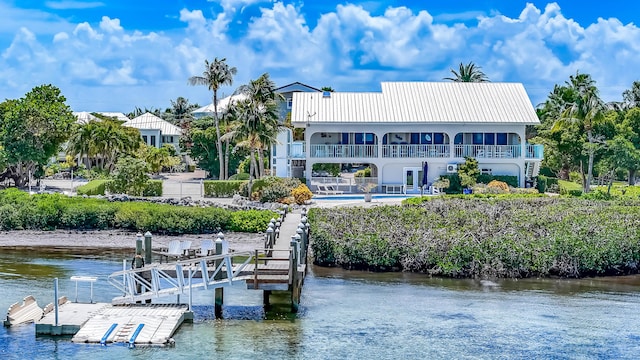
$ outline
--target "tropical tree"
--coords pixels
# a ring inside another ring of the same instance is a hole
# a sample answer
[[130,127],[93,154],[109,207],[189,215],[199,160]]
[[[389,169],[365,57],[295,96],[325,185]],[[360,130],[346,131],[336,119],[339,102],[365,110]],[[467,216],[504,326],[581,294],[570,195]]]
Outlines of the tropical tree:
[[640,81],[634,81],[631,89],[625,90],[623,93],[623,102],[627,108],[640,107]]
[[2,146],[7,166],[0,178],[11,178],[17,186],[22,186],[29,180],[29,175],[46,164],[51,157],[57,156],[62,144],[67,140],[71,129],[76,120],[59,89],[52,85],[42,85],[34,88],[22,98],[17,100],[8,100],[0,104],[0,146]]
[[470,61],[467,65],[460,63],[458,72],[450,68],[450,70],[454,77],[445,77],[444,80],[448,80],[456,82],[489,82],[488,78],[481,69],[481,67],[477,65]]
[[147,174],[148,166],[143,160],[129,156],[126,156],[119,159],[115,166],[113,180],[106,184],[108,190],[113,193],[125,193],[131,195],[141,196],[142,195],[149,177]]
[[284,125],[280,124],[277,103],[283,99],[282,95],[276,92],[275,84],[266,73],[246,85],[241,86],[236,92],[247,95],[246,99],[237,103],[232,109],[232,115],[235,120],[232,130],[223,136],[224,139],[230,138],[239,140],[236,147],[249,149],[250,163],[249,193],[251,193],[252,182],[253,178],[259,178],[265,175],[263,151],[271,147],[277,140],[277,134]]
[[573,102],[569,103],[553,126],[552,131],[556,131],[571,124],[577,124],[582,127],[587,137],[587,142],[586,149],[588,156],[587,175],[583,184],[584,192],[589,192],[593,174],[593,166],[596,149],[604,143],[602,137],[594,136],[594,127],[604,119],[604,113],[606,109],[604,102],[599,97],[595,82],[590,75],[577,72],[575,76],[571,75],[569,80],[565,84],[574,94]]
[[216,149],[218,154],[219,164],[219,179],[225,179],[224,168],[224,160],[222,146],[219,118],[217,106],[218,100],[218,91],[221,86],[228,85],[232,85],[233,81],[233,77],[238,70],[234,67],[230,67],[226,62],[226,58],[219,59],[216,57],[211,63],[207,60],[205,60],[205,70],[201,76],[193,76],[188,79],[189,85],[206,85],[213,93],[214,116],[216,132]]

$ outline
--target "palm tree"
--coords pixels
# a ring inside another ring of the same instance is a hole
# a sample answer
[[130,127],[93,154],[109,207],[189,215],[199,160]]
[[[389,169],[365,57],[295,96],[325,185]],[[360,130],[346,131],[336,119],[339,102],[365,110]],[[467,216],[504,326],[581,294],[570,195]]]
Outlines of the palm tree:
[[577,72],[575,76],[571,75],[569,81],[565,85],[575,92],[575,97],[573,102],[567,105],[566,109],[562,112],[562,116],[554,124],[552,131],[565,127],[568,124],[577,123],[581,125],[586,132],[588,144],[587,148],[588,160],[587,177],[583,187],[585,193],[590,191],[590,186],[592,178],[593,165],[597,144],[603,141],[592,134],[595,126],[604,119],[604,114],[606,107],[604,103],[600,98],[594,81],[590,75]]
[[210,63],[205,59],[205,70],[202,76],[193,76],[188,79],[189,85],[206,85],[209,90],[213,91],[213,95],[214,115],[217,139],[216,141],[216,145],[220,168],[219,173],[219,179],[225,179],[224,168],[224,159],[222,149],[222,142],[220,139],[220,126],[217,108],[218,92],[219,88],[224,85],[232,85],[234,76],[238,70],[234,67],[230,67],[226,62],[226,58],[218,59],[217,57]]
[[454,77],[447,77],[443,80],[448,80],[456,82],[488,82],[490,81],[481,69],[481,67],[476,65],[472,62],[470,62],[466,65],[460,62],[459,69],[459,73],[452,69],[449,70],[453,73]]

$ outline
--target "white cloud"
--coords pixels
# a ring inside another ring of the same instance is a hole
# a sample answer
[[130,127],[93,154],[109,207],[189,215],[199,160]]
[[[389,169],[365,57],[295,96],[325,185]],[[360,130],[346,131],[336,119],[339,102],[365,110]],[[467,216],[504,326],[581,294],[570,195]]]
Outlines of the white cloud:
[[118,19],[112,19],[107,16],[103,16],[101,21],[100,24],[100,29],[108,33],[112,33],[119,32],[123,31],[123,28],[120,24],[120,20]]
[[[379,81],[404,80],[440,81],[461,62],[471,61],[481,66],[492,81],[523,81],[535,104],[542,101],[556,83],[562,83],[578,70],[592,75],[606,100],[620,99],[621,92],[639,78],[631,69],[640,68],[640,29],[634,24],[623,24],[615,19],[601,19],[591,24],[580,24],[564,16],[560,7],[554,2],[541,9],[529,3],[515,19],[499,14],[465,13],[435,18],[426,10],[418,11],[392,6],[381,12],[372,13],[362,6],[346,4],[313,18],[305,14],[304,5],[293,5],[279,1],[224,0],[216,2],[222,7],[183,9],[177,14],[184,27],[176,29],[141,30],[123,27],[118,18],[105,16],[97,23],[84,22],[70,23],[51,14],[19,12],[0,3],[0,10],[29,20],[21,26],[0,24],[0,33],[11,31],[10,40],[0,50],[0,81],[7,86],[0,88],[0,98],[18,98],[35,85],[49,82],[60,86],[74,108],[85,110],[108,110],[130,111],[134,106],[167,107],[171,99],[181,96],[202,104],[210,102],[211,93],[204,87],[187,86],[187,77],[202,74],[204,59],[226,58],[229,64],[239,69],[233,86],[221,90],[228,95],[239,85],[268,71],[278,84],[300,81],[316,87],[330,86],[343,91],[379,90]],[[257,4],[263,7],[250,19],[239,17],[238,10]],[[460,22],[473,17],[479,18],[476,26]]]
[[48,8],[59,10],[76,9],[86,9],[100,7],[104,6],[104,3],[100,2],[92,1],[94,2],[88,1],[46,1],[45,4]]

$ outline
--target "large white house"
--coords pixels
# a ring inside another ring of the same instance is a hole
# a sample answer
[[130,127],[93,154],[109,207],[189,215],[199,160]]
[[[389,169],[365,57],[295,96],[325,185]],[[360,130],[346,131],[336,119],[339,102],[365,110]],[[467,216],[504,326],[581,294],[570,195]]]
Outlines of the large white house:
[[382,82],[382,92],[294,92],[292,99],[291,124],[296,128],[304,128],[304,141],[292,141],[291,131],[284,131],[280,137],[281,145],[276,150],[287,154],[277,154],[278,159],[274,167],[286,167],[289,176],[304,176],[313,185],[312,167],[318,163],[340,164],[344,167],[361,168],[367,166],[371,168],[373,180],[378,183],[380,192],[420,192],[426,162],[428,182],[434,182],[441,174],[454,173],[467,156],[476,158],[483,173],[518,176],[520,187],[537,175],[543,156],[543,146],[526,143],[525,126],[539,124],[539,120],[522,84],[516,83],[409,82]]

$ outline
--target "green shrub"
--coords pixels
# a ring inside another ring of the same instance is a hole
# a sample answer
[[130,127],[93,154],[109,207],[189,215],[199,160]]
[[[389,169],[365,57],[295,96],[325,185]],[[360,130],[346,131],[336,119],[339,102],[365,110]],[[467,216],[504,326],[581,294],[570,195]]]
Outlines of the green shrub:
[[573,182],[562,180],[558,180],[559,190],[560,195],[581,196],[582,194],[582,185]]
[[143,191],[142,195],[146,197],[157,197],[162,196],[163,192],[162,187],[163,183],[162,180],[148,180],[143,190]]
[[208,180],[204,182],[204,191],[205,197],[231,197],[236,194],[241,192],[241,188],[243,184],[247,183],[247,181],[239,180],[231,180],[227,181],[215,180]]
[[354,177],[371,177],[371,169],[370,167],[366,167],[366,168],[361,170],[357,170],[354,174]]
[[547,181],[548,177],[543,175],[539,175],[537,178],[536,182],[538,191],[541,193],[545,193],[547,188]]
[[229,180],[233,181],[234,180],[249,180],[249,176],[250,177],[248,173],[238,173],[229,177]]
[[291,196],[293,196],[295,200],[296,204],[300,205],[304,204],[311,199],[313,195],[312,193],[305,184],[300,184],[300,185],[292,190],[291,191]]
[[445,193],[450,194],[458,194],[462,193],[462,187],[459,175],[457,174],[449,174],[447,175],[442,175],[441,178],[446,179],[448,179],[449,183],[449,187],[445,189]]
[[78,195],[86,195],[90,196],[99,195],[105,195],[106,183],[111,180],[90,180],[87,184],[77,187],[76,191]]
[[248,210],[244,211],[236,211],[231,213],[228,229],[232,231],[241,232],[249,232],[254,233],[266,231],[271,218],[275,218],[278,216],[275,212],[263,210]]

